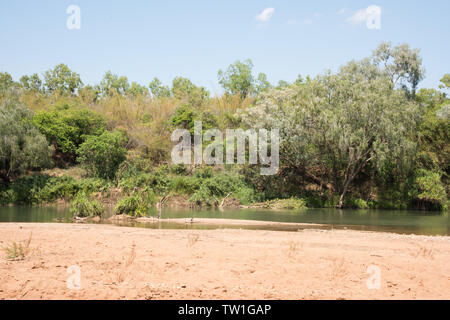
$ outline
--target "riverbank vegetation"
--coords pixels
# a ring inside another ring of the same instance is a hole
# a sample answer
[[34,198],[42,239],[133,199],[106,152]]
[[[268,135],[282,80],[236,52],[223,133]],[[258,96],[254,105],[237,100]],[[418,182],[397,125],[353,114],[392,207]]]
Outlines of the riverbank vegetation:
[[[144,86],[108,71],[101,82],[95,85],[84,84],[79,74],[62,63],[40,76],[36,74],[22,76],[17,82],[6,72],[0,73],[0,203],[5,204],[41,204],[62,201],[71,202],[74,214],[84,216],[100,215],[106,204],[112,204],[116,212],[139,216],[146,215],[152,206],[158,206],[163,198],[178,205],[209,206],[249,205],[263,203],[272,208],[333,207],[438,210],[444,210],[448,207],[450,150],[450,102],[446,94],[450,85],[450,75],[444,74],[439,88],[431,89],[417,87],[425,74],[419,52],[407,45],[393,46],[384,42],[366,59],[350,62],[337,71],[304,78],[300,75],[294,83],[282,81],[277,85],[270,84],[265,74],[253,75],[251,60],[237,62],[217,74],[224,91],[222,96],[211,96],[207,90],[182,77],[176,77],[169,87],[156,78]],[[261,176],[259,165],[173,165],[169,156],[174,143],[169,139],[174,129],[183,128],[193,132],[194,120],[202,120],[203,129],[262,128],[280,130],[280,169],[275,176]]]

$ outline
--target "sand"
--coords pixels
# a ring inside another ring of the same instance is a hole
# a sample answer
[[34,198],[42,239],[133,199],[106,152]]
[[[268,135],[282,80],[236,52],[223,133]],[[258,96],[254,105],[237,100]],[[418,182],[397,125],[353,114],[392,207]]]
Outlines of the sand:
[[[8,247],[14,242],[25,244],[32,231],[29,251],[23,260],[13,261],[6,259],[6,252],[0,251],[0,299],[450,299],[450,237],[435,237],[343,230],[320,230],[310,229],[294,232],[228,229],[210,230],[178,230],[134,228],[95,224],[35,223],[0,223],[0,247]],[[80,288],[77,282],[77,267],[80,272]]]

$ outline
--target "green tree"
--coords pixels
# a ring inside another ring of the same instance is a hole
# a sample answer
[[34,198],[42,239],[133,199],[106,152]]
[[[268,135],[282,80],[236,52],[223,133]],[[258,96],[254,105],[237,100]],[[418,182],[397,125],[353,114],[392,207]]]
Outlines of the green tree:
[[85,141],[80,146],[77,151],[78,159],[82,166],[92,175],[96,177],[112,180],[114,177],[120,165],[126,158],[126,150],[124,147],[126,140],[122,133],[116,131],[112,133],[105,130],[100,136],[88,136]]
[[107,71],[104,76],[100,84],[100,89],[103,96],[112,96],[117,94],[120,95],[125,95],[128,91],[130,89],[130,85],[126,76],[119,76],[114,74],[110,71]]
[[139,96],[143,96],[148,95],[148,90],[146,87],[139,84],[135,82],[132,82],[130,87],[127,93],[128,95],[133,97],[135,98]]
[[449,89],[450,87],[450,74],[446,74],[441,78],[440,82],[442,83],[439,86],[440,89]]
[[182,77],[177,77],[173,79],[172,86],[172,93],[175,98],[186,101],[190,104],[194,106],[199,106],[203,104],[209,97],[209,92],[203,87],[198,87],[192,83],[189,79]]
[[267,92],[268,90],[272,88],[272,86],[268,80],[267,79],[267,75],[264,73],[259,73],[257,78],[255,88],[257,93]]
[[38,127],[41,133],[45,135],[48,141],[54,146],[58,161],[74,163],[76,156],[76,151],[81,144],[85,141],[86,136],[91,135],[99,135],[105,130],[105,122],[102,116],[88,109],[71,108],[67,107],[63,107],[48,111],[40,111],[36,113],[33,119],[34,124]]
[[13,177],[28,170],[34,170],[44,168],[49,166],[51,162],[52,149],[45,138],[33,124],[31,121],[32,114],[26,107],[18,102],[18,98],[12,94],[9,94],[0,101],[0,173],[3,179],[8,181]]
[[418,112],[414,103],[407,101],[403,93],[392,89],[391,83],[383,77],[369,81],[361,75],[349,75],[345,72],[337,74],[325,74],[307,82],[303,85],[270,92],[257,102],[256,106],[252,108],[243,116],[246,123],[253,128],[279,128],[281,141],[280,152],[280,166],[286,168],[294,168],[296,172],[301,172],[321,185],[332,185],[332,192],[339,194],[339,207],[343,207],[344,199],[359,174],[369,167],[380,170],[388,163],[395,163],[399,169],[408,167],[415,145],[411,138]]
[[161,81],[157,78],[156,77],[150,82],[149,87],[151,92],[154,97],[162,98],[163,97],[169,97],[171,94],[170,88],[168,86],[164,86]]
[[25,75],[20,78],[20,82],[21,84],[25,89],[30,91],[41,92],[43,88],[43,84],[38,74],[35,73],[30,76]]
[[237,61],[229,66],[225,72],[221,70],[218,71],[218,75],[219,83],[223,88],[227,94],[234,95],[240,95],[241,99],[245,99],[249,95],[253,93],[254,91],[255,80],[252,74],[253,65],[252,60],[248,59],[242,62]]
[[77,90],[81,88],[83,84],[80,77],[78,73],[72,71],[66,64],[60,64],[51,69],[45,72],[44,77],[44,85],[47,92],[52,93],[57,93],[62,95],[67,94],[75,94]]
[[412,97],[414,97],[418,85],[424,77],[425,71],[422,65],[422,59],[419,54],[421,50],[417,49],[411,49],[408,44],[404,44],[394,47],[388,41],[380,44],[373,54],[373,61],[379,66],[380,66],[390,79],[393,86],[399,85]]
[[421,169],[418,172],[415,182],[413,195],[412,195],[414,199],[418,199],[419,207],[423,209],[437,209],[439,210],[447,208],[447,195],[446,188],[441,179],[442,174],[440,172]]

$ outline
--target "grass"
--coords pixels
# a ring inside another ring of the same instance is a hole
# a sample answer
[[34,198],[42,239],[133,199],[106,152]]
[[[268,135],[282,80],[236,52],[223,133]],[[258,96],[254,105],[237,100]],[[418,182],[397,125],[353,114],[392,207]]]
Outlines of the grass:
[[118,283],[122,283],[125,279],[127,272],[127,271],[129,268],[133,263],[136,257],[136,252],[135,248],[136,246],[134,242],[131,247],[131,250],[130,255],[126,260],[124,265],[117,275],[117,281]]
[[9,245],[5,246],[3,249],[6,255],[6,259],[13,261],[17,261],[24,260],[28,255],[30,252],[30,245],[32,238],[32,232],[31,232],[29,237],[26,241],[20,242],[13,242]]

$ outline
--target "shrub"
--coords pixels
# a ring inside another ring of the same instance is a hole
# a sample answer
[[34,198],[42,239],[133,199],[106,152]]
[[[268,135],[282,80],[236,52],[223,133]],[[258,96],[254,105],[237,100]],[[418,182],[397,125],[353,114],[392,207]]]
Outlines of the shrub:
[[101,216],[105,209],[103,205],[99,202],[95,200],[90,200],[89,197],[84,194],[81,194],[75,197],[71,203],[70,211],[74,217],[84,217]]
[[147,215],[149,209],[151,204],[155,200],[152,192],[144,192],[140,194],[135,194],[125,198],[119,200],[115,208],[115,214],[125,214],[130,215],[135,217],[139,217]]
[[355,199],[349,199],[344,202],[344,207],[348,208],[361,209],[368,209],[369,207],[368,203],[364,200],[359,198]]
[[189,201],[199,205],[209,205],[207,206],[218,204],[219,200],[231,193],[232,197],[240,201],[240,203],[249,203],[254,201],[256,196],[255,195],[252,188],[246,185],[241,176],[230,174],[220,173],[214,175],[212,170],[205,169],[196,172],[195,176],[197,179],[195,191],[190,198]]
[[105,130],[100,136],[88,136],[84,142],[77,151],[78,156],[78,160],[82,165],[92,176],[107,179],[113,179],[120,165],[126,158],[126,150],[123,146],[125,142],[125,138],[122,133],[116,131],[112,133]]
[[34,174],[29,176],[25,176],[12,182],[10,186],[11,194],[10,201],[11,203],[20,204],[31,204],[41,202],[38,195],[40,191],[46,184],[51,178],[49,175],[38,174]]
[[17,97],[12,95],[0,100],[0,178],[8,182],[13,178],[23,173],[27,170],[32,170],[46,168],[51,164],[51,158],[53,151],[45,138],[31,121],[31,112],[23,105],[17,101]]
[[57,152],[64,154],[64,159],[72,163],[75,163],[76,151],[88,135],[100,135],[105,129],[105,122],[100,115],[90,110],[86,109],[71,108],[66,105],[51,111],[40,111],[34,116],[33,121],[51,144],[53,144]]
[[447,195],[445,186],[441,180],[441,173],[434,171],[430,171],[421,169],[418,173],[416,178],[414,191],[412,193],[413,197],[418,200],[420,208],[430,208],[437,209],[441,210],[446,208],[447,199]]
[[292,197],[293,198],[285,199],[278,199],[269,201],[268,204],[271,209],[303,209],[307,208],[306,204],[306,200]]
[[68,200],[74,197],[81,189],[80,184],[75,178],[68,176],[64,176],[58,177],[52,177],[47,180],[45,184],[41,189],[37,191],[36,196],[37,202],[49,202],[53,201],[57,199],[64,199]]

